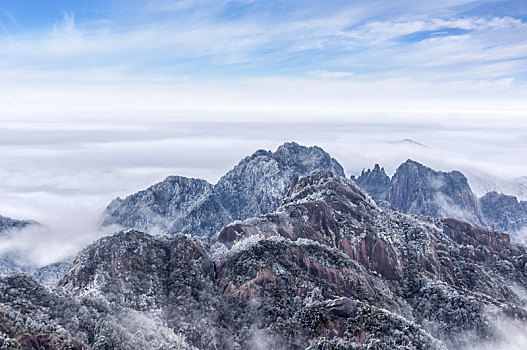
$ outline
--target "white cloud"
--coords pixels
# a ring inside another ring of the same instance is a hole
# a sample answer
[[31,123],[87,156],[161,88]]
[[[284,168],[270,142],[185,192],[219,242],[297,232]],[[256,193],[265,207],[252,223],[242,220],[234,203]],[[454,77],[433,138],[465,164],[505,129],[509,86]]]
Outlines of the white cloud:
[[309,75],[313,76],[313,77],[326,79],[341,78],[345,78],[353,76],[353,73],[351,72],[328,71],[325,70],[315,70],[317,71],[313,71],[309,72]]
[[486,89],[488,88],[495,89],[506,88],[510,87],[513,82],[514,82],[514,78],[513,77],[509,77],[507,78],[498,79],[490,81],[488,80],[483,80],[478,83],[478,87],[479,86]]
[[[394,17],[381,21],[376,19],[372,8],[363,4],[316,13],[305,11],[296,11],[286,20],[280,18],[274,21],[264,16],[244,16],[228,21],[217,17],[227,1],[213,6],[207,1],[200,5],[183,2],[169,3],[162,1],[149,3],[152,8],[177,6],[176,12],[188,7],[199,8],[204,7],[205,11],[194,11],[176,20],[145,21],[136,26],[116,26],[112,21],[75,23],[74,14],[65,14],[63,23],[56,24],[52,31],[5,36],[0,47],[0,66],[10,70],[23,68],[48,71],[71,69],[77,74],[93,69],[109,68],[133,75],[145,71],[144,67],[159,64],[163,74],[177,75],[181,71],[190,76],[209,71],[213,76],[226,65],[238,65],[254,74],[285,61],[311,56],[315,52],[327,52],[329,57],[321,59],[314,54],[313,59],[321,64],[315,70],[309,62],[306,72],[346,72],[366,69],[373,80],[395,74],[400,77],[421,75],[428,80],[431,75],[419,71],[419,67],[439,67],[444,79],[456,80],[457,71],[450,73],[452,66],[471,63],[472,80],[482,80],[474,66],[494,61],[524,58],[527,50],[525,35],[527,25],[521,20],[509,17],[458,17],[454,14],[446,16],[419,13],[411,17]],[[416,43],[402,43],[397,41],[398,37],[423,31],[441,30],[446,28],[469,30],[470,34],[428,38]],[[512,75],[506,66],[501,66],[501,75]]]
[[493,330],[499,338],[499,340],[491,341],[482,341],[469,347],[467,350],[524,350],[527,343],[527,333],[524,326],[521,322],[509,318],[503,317],[494,320],[492,323]]

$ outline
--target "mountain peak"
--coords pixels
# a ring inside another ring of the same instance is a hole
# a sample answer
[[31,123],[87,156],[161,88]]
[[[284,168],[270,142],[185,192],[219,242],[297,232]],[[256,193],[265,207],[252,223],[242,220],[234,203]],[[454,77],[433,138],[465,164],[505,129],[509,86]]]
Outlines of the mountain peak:
[[390,179],[383,168],[381,168],[379,164],[375,164],[373,170],[370,169],[362,171],[359,177],[354,179],[354,180],[360,188],[366,191],[376,202],[380,203],[383,201],[387,200],[388,193],[388,189],[390,184]]
[[413,160],[409,159],[398,168],[392,178],[388,192],[388,199],[393,208],[413,214],[437,217],[452,217],[480,225],[484,225],[484,220],[478,206],[477,200],[471,189],[465,176],[457,171],[446,172],[436,171]]
[[248,159],[253,159],[259,157],[264,157],[269,156],[272,152],[267,150],[261,149],[254,151],[250,156],[248,156],[244,159],[250,160]]
[[368,197],[356,184],[344,177],[338,176],[331,172],[325,171],[316,171],[309,175],[301,177],[295,177],[291,183],[291,187],[286,197],[283,202],[283,205],[294,203],[309,201],[342,202],[352,202],[356,204],[361,201],[367,203],[371,206],[376,207],[374,203]]
[[188,177],[177,175],[170,175],[160,182],[179,183],[189,183],[193,182],[204,183],[209,183],[205,180],[200,178]]
[[[181,222],[180,226],[184,227],[186,223],[186,215],[197,205],[210,202],[213,191],[213,186],[203,179],[190,178],[179,176],[169,176],[162,181],[134,194],[128,196],[124,199],[119,198],[111,202],[106,209],[106,216],[103,223],[105,226],[117,224],[125,228],[133,228],[154,233],[165,232],[169,229],[174,221]],[[216,214],[221,216],[221,210]]]
[[172,233],[183,232],[205,237],[209,237],[231,221],[244,219],[261,215],[275,210],[288,190],[292,178],[296,175],[307,175],[316,170],[330,171],[344,177],[343,167],[326,152],[318,146],[306,147],[294,142],[289,142],[282,145],[274,152],[259,149],[251,155],[244,158],[232,169],[221,177],[216,185],[212,185],[204,180],[177,176],[169,176],[164,180],[124,199],[115,199],[108,207],[103,225],[117,224],[124,228],[135,228],[143,231]]
[[363,171],[359,177],[353,180],[363,189],[380,205],[412,214],[436,217],[452,217],[480,225],[486,225],[476,198],[471,189],[465,176],[459,171],[444,172],[435,170],[412,159],[408,159],[399,166],[391,179],[377,163],[372,170]]
[[[488,227],[495,230],[499,230],[515,234],[524,230],[527,226],[527,202],[521,201],[519,202],[515,196],[502,194],[495,191],[493,191],[486,194],[479,199],[480,208],[486,220]],[[525,238],[520,235],[519,239],[524,240]]]
[[304,146],[302,146],[296,142],[292,141],[288,142],[286,142],[281,145],[278,147],[276,152],[278,152],[284,150],[296,150],[304,148],[307,148]]
[[403,163],[399,166],[399,168],[410,167],[412,167],[420,169],[432,170],[434,170],[429,167],[426,166],[419,162],[409,158]]
[[294,142],[288,142],[278,147],[278,149],[272,154],[272,158],[285,167],[294,168],[299,175],[306,175],[315,170],[326,170],[331,171],[340,176],[345,176],[344,171],[341,165],[325,151],[321,148],[317,146],[306,147]]

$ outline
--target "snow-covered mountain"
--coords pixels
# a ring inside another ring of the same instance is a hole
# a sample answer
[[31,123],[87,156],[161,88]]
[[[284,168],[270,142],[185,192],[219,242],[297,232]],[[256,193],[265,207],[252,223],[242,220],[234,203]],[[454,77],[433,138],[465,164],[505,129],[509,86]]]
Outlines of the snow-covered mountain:
[[320,171],[305,177],[295,177],[286,196],[277,210],[260,217],[232,223],[213,236],[210,245],[193,236],[182,234],[153,236],[132,229],[98,240],[80,253],[57,289],[45,289],[32,278],[20,275],[0,278],[0,344],[27,349],[151,349],[313,349],[403,349],[458,350],[476,346],[493,348],[508,340],[500,325],[525,327],[527,316],[523,289],[527,287],[527,252],[525,247],[510,242],[508,235],[479,227],[454,219],[419,218],[396,211],[382,210],[350,180],[332,173]]
[[[149,232],[188,233],[208,238],[230,222],[256,216],[270,212],[277,208],[280,200],[286,193],[291,179],[296,175],[306,175],[316,170],[327,170],[339,175],[345,174],[339,163],[319,147],[306,147],[293,143],[286,143],[278,148],[275,152],[260,150],[245,158],[214,185],[208,183],[204,180],[170,176],[163,181],[124,199],[117,198],[107,207],[104,225],[116,225],[123,228],[133,228]],[[351,178],[382,207],[386,207],[412,214],[443,218],[450,217],[487,227],[511,233],[515,239],[523,236],[522,232],[527,228],[524,218],[527,214],[525,207],[520,204],[514,206],[502,204],[498,209],[488,205],[489,196],[478,199],[470,186],[466,177],[459,171],[444,172],[435,170],[409,159],[399,166],[391,179],[377,163],[372,170],[363,171],[358,178]]]
[[216,185],[212,185],[201,179],[191,179],[172,175],[163,181],[124,199],[117,198],[107,207],[103,226],[116,225],[125,228],[133,228],[149,232],[161,232],[174,233],[179,232],[190,233],[203,237],[209,237],[230,222],[260,215],[275,210],[288,189],[291,179],[296,175],[307,175],[316,170],[331,171],[339,175],[345,175],[342,166],[320,147],[305,147],[292,142],[283,144],[275,152],[259,150],[244,159],[220,179]]
[[14,219],[0,215],[0,236],[2,231],[11,230],[15,230],[24,228],[31,225],[37,225],[38,223],[34,221],[30,220],[20,220]]
[[230,221],[230,216],[224,208],[214,192],[214,186],[201,179],[189,178],[178,176],[169,176],[165,180],[139,192],[122,199],[118,198],[111,202],[106,210],[106,215],[103,225],[110,225],[115,224],[127,228],[134,228],[153,233],[166,232],[194,232],[198,234],[206,234],[220,230],[224,223]]
[[516,197],[495,192],[490,192],[479,199],[481,209],[486,221],[488,227],[495,230],[500,230],[506,232],[516,233],[527,229],[527,201],[518,201]]

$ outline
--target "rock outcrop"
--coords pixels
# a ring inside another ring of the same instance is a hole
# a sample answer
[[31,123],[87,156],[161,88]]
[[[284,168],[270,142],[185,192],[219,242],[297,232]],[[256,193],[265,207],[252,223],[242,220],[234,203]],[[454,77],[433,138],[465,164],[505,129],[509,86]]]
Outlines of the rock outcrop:
[[388,200],[388,197],[390,185],[390,177],[386,173],[384,169],[379,166],[379,164],[375,164],[374,169],[363,170],[358,179],[352,176],[352,180],[362,189],[368,193],[378,204],[380,204]]

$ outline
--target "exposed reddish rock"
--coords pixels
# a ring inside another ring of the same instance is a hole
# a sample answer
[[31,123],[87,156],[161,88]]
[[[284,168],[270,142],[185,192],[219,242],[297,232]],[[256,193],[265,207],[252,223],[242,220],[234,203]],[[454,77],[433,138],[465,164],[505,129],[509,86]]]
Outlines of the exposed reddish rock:
[[41,334],[33,335],[23,334],[16,338],[24,350],[57,350],[59,349],[50,345],[50,338],[48,334]]
[[523,253],[519,246],[510,242],[510,238],[508,234],[502,232],[489,230],[490,229],[472,225],[468,223],[454,219],[448,218],[450,219],[443,219],[444,227],[444,232],[458,244],[467,245],[480,249],[477,253],[477,258],[487,260],[491,258],[492,254],[497,254],[506,259]]

